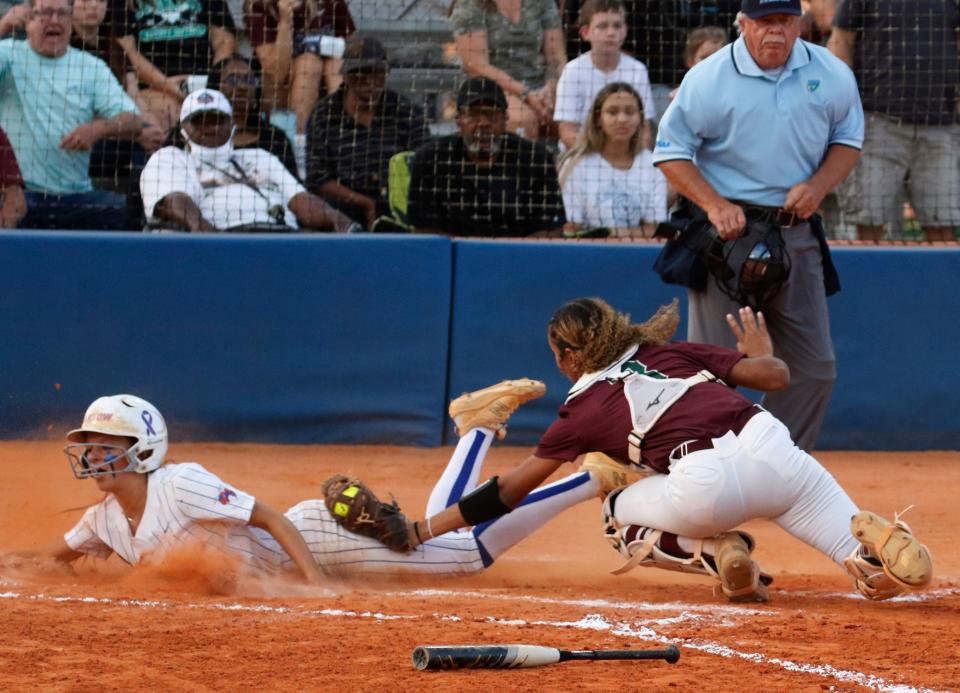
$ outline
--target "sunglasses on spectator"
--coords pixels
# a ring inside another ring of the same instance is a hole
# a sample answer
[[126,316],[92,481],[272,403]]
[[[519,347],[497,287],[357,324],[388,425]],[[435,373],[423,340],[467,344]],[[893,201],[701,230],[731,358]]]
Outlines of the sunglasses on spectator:
[[43,8],[45,9],[33,10],[31,13],[31,17],[35,19],[51,19],[55,17],[61,19],[66,19],[72,17],[72,9],[68,8],[55,9],[51,8]]
[[243,84],[251,86],[259,86],[261,82],[259,77],[255,74],[251,73],[243,74],[236,73],[225,76],[221,78],[221,83],[228,85],[235,86]]

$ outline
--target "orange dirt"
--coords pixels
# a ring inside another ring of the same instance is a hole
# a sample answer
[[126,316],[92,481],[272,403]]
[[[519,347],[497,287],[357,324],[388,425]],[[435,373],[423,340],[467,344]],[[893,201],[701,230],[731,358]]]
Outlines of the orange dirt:
[[[287,577],[229,583],[217,560],[190,549],[155,568],[128,568],[118,561],[83,561],[74,574],[34,565],[0,565],[0,691],[253,690],[552,690],[869,691],[951,690],[960,686],[960,555],[951,548],[957,537],[955,503],[960,494],[960,453],[824,453],[818,456],[860,505],[888,516],[914,503],[907,519],[933,552],[936,576],[929,590],[885,603],[873,603],[856,596],[844,574],[825,558],[765,521],[746,526],[758,540],[757,559],[776,579],[769,604],[741,607],[712,596],[708,583],[694,577],[641,568],[618,578],[607,573],[621,562],[600,535],[596,500],[572,509],[515,548],[481,576],[391,584],[339,583],[326,590],[307,589]],[[222,477],[280,509],[319,493],[320,482],[333,472],[355,471],[383,496],[391,490],[406,509],[419,516],[451,449],[174,444],[172,458],[199,461]],[[0,442],[0,552],[38,546],[67,530],[99,495],[91,482],[75,481],[57,442]],[[411,667],[411,650],[420,644],[527,643],[571,649],[660,647],[671,641],[681,648],[680,662],[571,662],[539,669],[418,672]],[[489,454],[485,475],[504,470],[526,456],[528,449],[501,447]]]

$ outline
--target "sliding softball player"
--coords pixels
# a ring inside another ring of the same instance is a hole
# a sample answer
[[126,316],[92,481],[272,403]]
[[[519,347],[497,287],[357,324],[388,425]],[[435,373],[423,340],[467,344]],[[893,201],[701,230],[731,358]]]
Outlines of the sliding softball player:
[[[162,415],[151,403],[130,394],[101,397],[89,406],[81,427],[70,432],[65,450],[77,479],[91,479],[106,495],[102,501],[87,509],[78,523],[44,553],[66,563],[87,555],[105,559],[114,553],[129,564],[159,560],[172,548],[194,541],[238,555],[255,570],[273,573],[295,566],[309,582],[319,583],[328,577],[417,574],[454,575],[478,572],[493,563],[502,553],[566,508],[599,494],[601,485],[589,472],[579,472],[530,494],[524,506],[505,518],[465,531],[433,537],[409,553],[398,553],[372,537],[346,530],[330,513],[339,509],[335,501],[305,500],[282,514],[194,462],[167,463],[168,432]],[[544,384],[530,380],[508,381],[459,398],[450,406],[462,437],[428,501],[427,516],[445,509],[474,489],[493,437],[504,434],[507,419],[521,404],[544,394]],[[363,484],[340,486],[340,493],[356,494]]]

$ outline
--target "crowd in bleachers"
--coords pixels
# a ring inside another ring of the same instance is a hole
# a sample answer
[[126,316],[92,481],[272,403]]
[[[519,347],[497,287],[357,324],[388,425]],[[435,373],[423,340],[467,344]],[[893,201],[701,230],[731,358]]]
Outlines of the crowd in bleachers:
[[[4,228],[122,230],[411,231],[470,236],[650,237],[676,197],[651,159],[658,122],[686,71],[736,39],[740,0],[559,0],[452,0],[447,15],[458,85],[445,108],[426,108],[416,88],[399,90],[390,86],[391,57],[381,36],[358,27],[349,7],[369,0],[0,0],[0,187],[3,195],[0,222]],[[872,240],[903,237],[905,210],[930,240],[953,240],[960,227],[960,133],[958,129],[958,11],[953,0],[922,0],[908,12],[891,0],[813,0],[805,3],[806,40],[821,43],[850,65],[858,79],[869,123],[863,163],[825,209],[830,227],[851,229],[851,236]]]

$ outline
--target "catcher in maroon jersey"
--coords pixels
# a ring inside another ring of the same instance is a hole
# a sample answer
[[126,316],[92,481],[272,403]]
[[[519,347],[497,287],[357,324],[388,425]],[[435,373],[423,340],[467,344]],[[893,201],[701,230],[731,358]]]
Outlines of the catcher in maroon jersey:
[[799,539],[826,554],[854,578],[858,590],[870,599],[884,599],[927,584],[933,575],[930,554],[898,517],[892,523],[870,512],[860,510],[823,466],[795,445],[785,425],[732,388],[739,386],[770,392],[788,386],[790,375],[786,364],[775,356],[763,316],[746,307],[726,318],[737,339],[738,351],[703,343],[669,342],[679,323],[676,300],[639,326],[598,298],[582,298],[563,305],[548,322],[548,342],[560,371],[574,383],[558,415],[531,456],[501,478],[493,477],[457,503],[424,522],[413,523],[411,533],[421,535],[428,526],[434,534],[484,522],[510,512],[533,489],[564,464],[589,451],[602,451],[619,464],[657,472],[607,495],[603,508],[604,534],[628,561],[617,573],[642,565],[711,575],[719,580],[719,589],[733,601],[766,601],[769,579],[751,558],[753,539],[734,528],[751,519],[768,518]]

